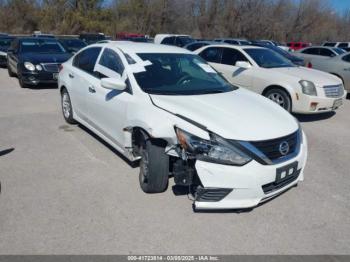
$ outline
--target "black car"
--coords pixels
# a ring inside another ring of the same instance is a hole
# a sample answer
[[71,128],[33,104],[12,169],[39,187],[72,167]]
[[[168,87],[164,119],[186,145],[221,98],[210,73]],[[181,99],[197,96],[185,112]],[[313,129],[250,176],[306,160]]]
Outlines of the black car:
[[99,42],[99,41],[108,40],[104,34],[100,33],[95,34],[93,33],[88,33],[84,34],[80,34],[78,38],[86,42],[88,45]]
[[83,41],[83,40],[76,38],[58,38],[59,41],[64,47],[67,51],[73,54],[77,52],[81,49],[87,46],[86,42]]
[[60,64],[68,60],[71,56],[58,41],[58,40],[50,38],[37,38],[31,37],[29,38],[18,38],[13,41],[8,51],[8,57],[7,66],[9,75],[12,77],[17,75],[21,87],[35,86],[41,83],[57,83],[57,80]]
[[0,66],[2,67],[6,67],[7,65],[7,52],[11,44],[11,43],[14,39],[14,37],[6,36],[0,36]]
[[270,44],[262,43],[258,43],[254,42],[256,43],[252,43],[252,45],[257,46],[264,47],[272,50],[276,52],[289,60],[294,64],[300,66],[305,66],[305,60],[292,54],[276,46]]

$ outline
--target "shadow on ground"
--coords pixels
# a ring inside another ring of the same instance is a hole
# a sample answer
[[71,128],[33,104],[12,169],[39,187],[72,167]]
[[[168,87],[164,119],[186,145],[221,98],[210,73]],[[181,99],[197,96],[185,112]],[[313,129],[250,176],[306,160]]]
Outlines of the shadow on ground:
[[9,149],[1,150],[0,152],[0,156],[3,156],[8,154],[15,150],[15,148],[7,148]]
[[57,84],[39,84],[35,86],[30,86],[26,87],[26,89],[35,90],[53,89],[57,89],[58,88]]
[[301,114],[295,114],[294,116],[301,122],[310,122],[324,120],[328,119],[332,117],[337,113],[333,111],[331,112],[316,114],[305,115]]
[[86,127],[80,124],[78,124],[78,126],[93,137],[109,149],[123,160],[131,167],[134,168],[139,167],[139,161],[132,162],[130,161],[118,151],[106,142],[101,138]]

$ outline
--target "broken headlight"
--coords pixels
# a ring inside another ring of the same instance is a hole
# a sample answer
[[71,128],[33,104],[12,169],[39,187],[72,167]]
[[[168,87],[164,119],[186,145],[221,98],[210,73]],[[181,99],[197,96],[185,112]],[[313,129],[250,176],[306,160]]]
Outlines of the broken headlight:
[[195,156],[196,159],[204,161],[222,164],[242,166],[249,162],[251,158],[236,146],[232,143],[217,135],[210,132],[210,140],[202,139],[179,128],[175,127],[175,131],[177,136],[178,141],[182,149],[190,156]]

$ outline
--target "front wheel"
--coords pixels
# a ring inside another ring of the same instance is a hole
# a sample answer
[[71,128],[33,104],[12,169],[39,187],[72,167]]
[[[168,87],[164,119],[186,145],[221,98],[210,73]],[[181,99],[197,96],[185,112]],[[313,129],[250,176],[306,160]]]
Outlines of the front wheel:
[[282,107],[289,112],[291,112],[292,107],[292,103],[290,97],[287,92],[281,89],[275,88],[270,90],[264,95],[268,98],[274,102]]
[[161,145],[155,141],[153,142],[148,138],[144,138],[141,144],[140,152],[141,154],[139,181],[142,190],[146,193],[158,193],[163,192],[167,189],[169,172],[169,157],[170,156],[166,155],[164,146]]
[[15,72],[14,74],[10,67],[9,63],[7,63],[8,74],[10,77],[14,77],[16,76]]
[[66,122],[70,124],[75,124],[76,122],[73,117],[73,111],[71,102],[69,94],[67,90],[66,89],[63,89],[62,93],[61,91],[61,102],[63,115]]

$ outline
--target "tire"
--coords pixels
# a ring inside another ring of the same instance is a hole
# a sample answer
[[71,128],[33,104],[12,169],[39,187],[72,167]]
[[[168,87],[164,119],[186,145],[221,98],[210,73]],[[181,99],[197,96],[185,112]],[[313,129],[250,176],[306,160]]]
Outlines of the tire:
[[265,93],[265,97],[269,98],[271,100],[282,107],[289,112],[291,112],[292,106],[292,102],[290,97],[288,93],[285,91],[281,89],[277,88],[274,88],[269,90]]
[[15,77],[16,75],[17,74],[13,73],[9,65],[10,64],[7,64],[8,74],[10,77]]
[[144,138],[141,144],[140,152],[141,154],[139,181],[142,190],[146,193],[159,193],[164,192],[167,188],[168,184],[169,172],[169,156],[165,154],[165,150],[164,146],[154,143],[153,144],[149,138]]
[[65,89],[63,89],[61,93],[61,104],[63,116],[66,122],[70,124],[76,124],[76,122],[73,117],[73,110],[69,94],[67,90]]

